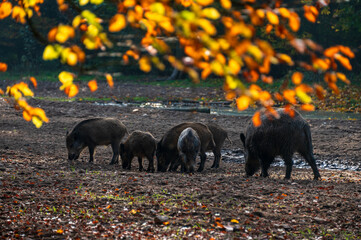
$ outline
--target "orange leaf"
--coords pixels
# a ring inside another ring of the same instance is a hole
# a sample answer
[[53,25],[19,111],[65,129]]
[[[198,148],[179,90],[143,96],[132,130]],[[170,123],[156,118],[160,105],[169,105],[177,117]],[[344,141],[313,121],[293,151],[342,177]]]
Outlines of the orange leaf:
[[266,15],[269,22],[274,25],[278,25],[279,23],[279,19],[277,15],[271,11],[267,11]]
[[110,19],[109,26],[109,31],[112,32],[116,32],[120,31],[125,28],[126,24],[126,20],[124,16],[125,15],[120,14],[116,14]]
[[286,8],[280,8],[278,9],[280,14],[283,18],[289,18],[291,15],[290,11]]
[[226,9],[230,9],[232,6],[232,2],[229,0],[220,0],[221,6]]
[[317,84],[315,84],[315,88],[317,97],[321,100],[324,99],[324,90],[322,86]]
[[297,13],[293,12],[291,12],[291,14],[289,18],[289,27],[290,27],[292,31],[297,32],[299,30],[300,26],[300,19]]
[[109,74],[104,75],[106,76],[107,84],[108,82],[109,87],[113,88],[114,84],[113,79],[113,77]]
[[213,3],[213,0],[197,0],[197,3],[203,6],[207,6]]
[[328,86],[333,90],[336,95],[340,94],[339,93],[339,90],[337,86],[334,82],[329,82]]
[[37,89],[37,81],[34,77],[30,77],[30,81],[31,81],[35,89],[36,87]]
[[135,6],[136,2],[135,0],[125,0],[123,4],[124,4],[124,7],[128,7],[127,8]]
[[293,104],[296,104],[297,102],[295,98],[295,96],[296,94],[294,90],[292,90],[288,89],[284,91],[283,94],[284,98],[289,102]]
[[139,61],[140,68],[142,71],[147,72],[151,71],[151,64],[149,58],[145,56],[143,56]]
[[351,70],[352,70],[352,67],[350,63],[348,58],[345,57],[340,54],[335,54],[335,59],[337,59],[346,69]]
[[238,110],[242,111],[247,109],[249,106],[251,99],[251,98],[245,95],[238,97],[236,101]]
[[31,121],[32,117],[29,113],[28,111],[24,110],[23,113],[23,118],[27,121]]
[[303,77],[303,74],[299,72],[295,72],[292,76],[292,81],[295,85],[299,85],[302,81]]
[[350,82],[347,78],[346,75],[340,72],[337,72],[336,75],[338,79],[339,77],[339,79],[347,84],[350,84]]
[[91,92],[92,92],[96,91],[98,87],[97,82],[96,80],[92,80],[88,82],[88,87],[89,87]]
[[342,46],[339,46],[340,51],[344,54],[350,58],[354,58],[355,56],[354,54],[349,47],[344,46],[340,45]]
[[74,84],[71,84],[71,85],[65,88],[64,91],[66,95],[67,93],[68,97],[73,97],[77,95],[79,90],[78,91],[78,86]]
[[286,113],[291,117],[293,118],[295,116],[295,112],[293,108],[292,109],[291,105],[287,104],[284,108],[285,109],[285,113]]
[[316,19],[318,15],[318,11],[314,6],[310,6],[304,5],[304,17],[309,21],[314,23],[315,21],[316,23]]
[[332,58],[332,56],[333,58],[335,54],[339,52],[339,48],[338,46],[334,46],[329,48],[328,48],[324,51],[323,55],[324,53],[324,56]]
[[62,229],[58,229],[56,232],[59,234],[63,234],[64,231]]
[[4,95],[4,91],[0,88],[0,95]]
[[274,95],[276,99],[276,100],[280,101],[280,102],[284,100],[282,95],[281,94],[277,92],[277,93],[274,94]]
[[0,4],[0,19],[3,19],[7,17],[11,14],[12,8],[12,4],[9,2],[3,2],[1,3]]
[[261,122],[260,112],[258,111],[253,115],[252,120],[253,124],[255,127],[259,127],[261,125],[262,121]]
[[7,71],[7,64],[5,63],[0,62],[0,72],[3,72]]
[[301,110],[306,111],[314,111],[315,109],[314,105],[310,104],[304,104],[301,106]]
[[273,25],[269,24],[267,24],[265,31],[266,29],[266,33],[270,33],[272,31],[273,27]]
[[236,96],[235,92],[234,91],[230,91],[226,93],[225,97],[227,101],[232,101]]
[[184,7],[188,7],[192,4],[193,0],[181,0],[181,3]]

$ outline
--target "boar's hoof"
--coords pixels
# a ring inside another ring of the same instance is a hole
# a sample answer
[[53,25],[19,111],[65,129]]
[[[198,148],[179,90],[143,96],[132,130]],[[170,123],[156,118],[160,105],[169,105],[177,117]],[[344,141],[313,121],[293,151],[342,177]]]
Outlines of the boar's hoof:
[[119,162],[117,161],[111,161],[109,165],[117,164]]

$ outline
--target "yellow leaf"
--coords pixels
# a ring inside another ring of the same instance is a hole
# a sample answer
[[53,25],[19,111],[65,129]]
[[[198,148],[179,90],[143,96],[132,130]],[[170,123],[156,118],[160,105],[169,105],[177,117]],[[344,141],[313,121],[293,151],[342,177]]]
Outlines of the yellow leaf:
[[109,31],[112,32],[116,32],[120,31],[125,28],[126,24],[126,20],[124,16],[125,15],[119,14],[115,14],[111,19],[109,23]]
[[55,45],[47,45],[44,50],[43,55],[43,59],[46,60],[52,60],[57,59],[60,55],[62,48],[61,46],[56,47]]
[[251,99],[251,98],[245,95],[238,97],[236,101],[238,110],[242,111],[247,109],[249,106]]
[[37,127],[35,128],[40,128],[42,126],[43,122],[42,121],[39,117],[35,116],[33,116],[32,119],[33,124]]
[[46,115],[44,110],[40,108],[32,108],[29,110],[29,114],[33,116],[36,116],[41,120],[45,122],[49,122],[49,120]]
[[197,22],[198,25],[205,31],[210,35],[213,35],[217,33],[215,32],[217,32],[215,27],[209,20],[205,19],[199,19]]
[[213,3],[213,0],[197,0],[197,3],[203,6],[207,6]]
[[294,63],[289,55],[285,54],[277,54],[277,56],[279,59],[280,60],[286,63],[291,66],[295,64]]
[[0,72],[6,72],[7,70],[7,64],[2,62],[0,62]]
[[79,4],[80,6],[84,6],[84,5],[88,4],[89,0],[79,0]]
[[238,84],[237,79],[236,79],[233,77],[229,75],[227,75],[226,78],[226,84],[228,85],[229,89],[233,89],[237,88]]
[[73,38],[75,36],[75,32],[73,27],[66,25],[59,25],[57,31],[55,38],[55,40],[59,42],[60,43],[65,43],[69,38]]
[[211,19],[215,20],[219,18],[220,16],[220,14],[217,9],[213,8],[206,8],[202,10],[202,12],[203,16],[208,18]]
[[98,87],[97,82],[96,80],[92,80],[88,82],[88,86],[91,92],[92,92],[96,91]]
[[231,222],[234,223],[239,223],[239,221],[235,219],[232,219]]
[[226,9],[230,9],[232,6],[232,2],[229,0],[220,0],[221,6]]
[[267,11],[266,15],[269,22],[274,25],[278,25],[279,23],[279,19],[277,15],[271,11]]
[[75,66],[77,64],[78,58],[77,54],[73,52],[69,52],[68,56],[67,57],[67,64],[71,66]]
[[95,25],[91,24],[90,24],[87,29],[86,34],[90,37],[95,37],[99,34],[99,30]]
[[155,2],[157,3],[153,3],[150,7],[151,12],[158,13],[156,14],[164,15],[165,13],[165,9],[164,5],[160,2]]
[[303,91],[299,89],[297,89],[296,92],[297,97],[299,98],[301,102],[308,104],[308,103],[312,102],[312,98],[307,94]]
[[114,84],[113,79],[113,77],[109,74],[104,75],[106,76],[106,79],[108,84],[110,88],[113,88]]
[[133,209],[129,212],[134,215],[135,214],[138,212],[134,209]]
[[56,232],[59,234],[62,234],[64,231],[62,229],[58,229]]
[[74,78],[73,74],[69,72],[64,71],[62,72],[58,75],[59,81],[63,84],[60,88],[60,90],[64,90],[67,86],[68,87],[73,84],[73,78]]
[[224,73],[223,66],[219,61],[215,60],[213,62],[212,60],[211,67],[212,71],[216,74],[220,76],[223,76]]
[[101,2],[102,4],[104,0],[90,0],[91,3],[97,5],[101,4]]
[[145,56],[143,56],[139,61],[140,69],[145,72],[150,72],[151,68],[151,64],[149,58]]
[[233,73],[231,74],[237,75],[241,69],[241,67],[239,63],[235,60],[234,59],[230,59],[228,63],[228,66],[230,70]]
[[247,50],[247,52],[253,56],[256,60],[256,61],[260,62],[263,56],[263,54],[261,50],[256,46],[254,45],[250,45]]
[[296,73],[293,73],[292,77],[292,81],[295,85],[299,85],[302,81],[303,77],[303,74],[299,72],[294,72]]

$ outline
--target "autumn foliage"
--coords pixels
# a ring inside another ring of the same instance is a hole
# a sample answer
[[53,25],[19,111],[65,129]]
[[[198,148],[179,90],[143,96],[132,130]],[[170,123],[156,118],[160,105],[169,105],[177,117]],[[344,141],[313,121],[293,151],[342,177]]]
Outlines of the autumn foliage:
[[[310,85],[304,83],[302,71],[312,71],[324,75],[324,80],[334,93],[338,94],[337,80],[350,83],[345,74],[339,72],[340,66],[348,70],[353,70],[349,59],[355,56],[349,47],[338,45],[326,49],[309,39],[302,39],[297,34],[301,25],[301,15],[310,22],[315,22],[322,7],[326,5],[326,1],[316,1],[314,5],[304,5],[302,9],[287,8],[287,3],[279,0],[261,4],[257,1],[251,0],[234,1],[226,0],[217,1],[209,0],[178,0],[174,1],[136,0],[113,1],[93,0],[68,1],[58,0],[59,11],[66,13],[71,7],[79,13],[73,18],[71,25],[60,24],[51,28],[46,37],[47,41],[43,54],[43,60],[58,60],[62,63],[73,67],[86,62],[85,49],[99,51],[114,47],[108,37],[109,33],[121,35],[124,28],[137,28],[142,30],[143,34],[140,44],[133,46],[122,54],[123,64],[129,64],[129,57],[137,61],[141,70],[149,73],[154,67],[164,71],[166,64],[186,73],[196,82],[213,75],[224,78],[225,97],[229,100],[236,99],[238,110],[244,110],[254,103],[260,105],[271,111],[275,101],[285,101],[286,107],[297,105],[304,110],[313,110],[311,94],[321,99],[324,97],[324,89],[320,84]],[[35,14],[41,15],[42,0],[23,0],[14,5],[10,0],[4,0],[0,5],[0,19],[8,17],[25,24]],[[257,83],[262,82],[273,84],[273,78],[269,75],[272,65],[283,64],[296,67],[300,70],[292,75],[292,86],[283,88],[279,92],[272,94],[262,89]],[[74,80],[75,74],[63,71],[59,75],[59,80],[63,84],[60,88],[71,98],[78,93],[78,87]],[[304,56],[305,61],[294,61],[289,53],[277,52],[265,35],[284,41],[299,54]],[[104,4],[112,5],[118,11],[109,19],[102,19],[88,9],[91,4],[95,5]],[[175,36],[184,52],[182,57],[174,56],[171,47],[164,39]],[[18,90],[12,86],[6,92],[17,101],[19,97]],[[92,92],[98,87],[95,79],[87,84]],[[114,83],[110,74],[104,76],[111,88]],[[252,117],[255,125],[259,124],[259,113]],[[0,62],[0,71],[6,71],[6,64]],[[245,86],[244,82],[251,82],[250,87]]]

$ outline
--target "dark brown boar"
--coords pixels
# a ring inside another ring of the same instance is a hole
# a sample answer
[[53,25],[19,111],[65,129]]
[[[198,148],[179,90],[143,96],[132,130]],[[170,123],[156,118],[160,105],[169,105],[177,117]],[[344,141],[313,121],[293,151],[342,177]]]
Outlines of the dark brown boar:
[[246,137],[243,133],[239,134],[245,149],[245,170],[247,176],[252,176],[261,166],[261,176],[266,177],[268,176],[268,169],[276,156],[280,155],[284,160],[286,167],[286,173],[285,178],[289,179],[291,175],[293,163],[292,157],[295,151],[301,154],[312,168],[314,175],[314,179],[319,180],[320,176],[313,153],[313,149],[310,128],[308,124],[296,110],[295,115],[292,117],[282,109],[278,109],[279,118],[275,118],[268,113],[263,112],[261,115],[261,126],[255,127],[252,122],[247,126]]
[[127,132],[126,128],[122,122],[116,119],[110,118],[95,118],[86,120],[85,120],[77,124],[74,128],[70,133],[66,135],[66,144],[68,151],[68,160],[76,160],[84,148],[88,147],[90,155],[89,162],[93,162],[94,158],[94,153],[96,146],[101,145],[111,145],[113,153],[113,156],[110,164],[114,164],[118,162],[119,156],[119,148],[121,140]]
[[212,133],[215,145],[212,144],[212,141],[207,148],[207,150],[212,150],[212,151],[214,155],[214,161],[212,166],[210,167],[213,168],[219,168],[221,157],[221,150],[223,146],[225,139],[228,139],[231,143],[231,141],[228,137],[228,135],[226,131],[218,125],[213,123],[208,123],[207,126],[211,132]]
[[177,147],[179,152],[182,171],[183,172],[191,173],[194,172],[195,165],[196,163],[196,159],[199,153],[200,149],[200,145],[201,145],[199,137],[196,131],[189,127],[182,131],[178,139]]
[[154,172],[154,156],[156,149],[156,141],[150,132],[135,131],[130,135],[129,135],[126,141],[120,145],[120,154],[122,159],[122,163],[123,169],[131,169],[132,160],[135,156],[138,157],[139,167],[139,171],[143,171],[142,157],[146,157],[148,159],[149,163],[147,171],[150,172]]
[[201,142],[200,153],[201,163],[197,171],[199,172],[203,171],[206,158],[206,153],[205,153],[210,142],[215,145],[212,134],[206,125],[201,123],[187,122],[178,125],[174,127],[167,131],[160,141],[158,142],[157,147],[156,154],[158,162],[158,171],[167,171],[168,167],[170,171],[175,171],[179,165],[179,155],[177,147],[177,143],[179,136],[184,129],[190,127],[196,131],[199,137]]

